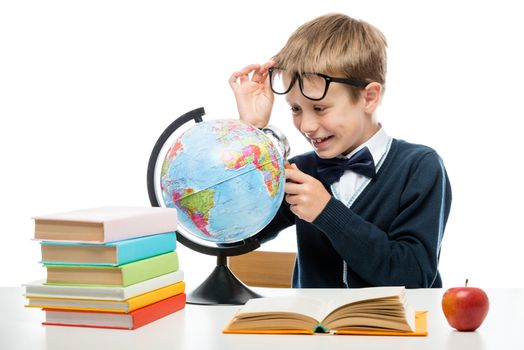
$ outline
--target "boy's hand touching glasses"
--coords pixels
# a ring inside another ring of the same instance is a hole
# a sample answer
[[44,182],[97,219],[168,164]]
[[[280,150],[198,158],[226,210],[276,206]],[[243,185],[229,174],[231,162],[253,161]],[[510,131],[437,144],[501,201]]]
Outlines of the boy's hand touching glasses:
[[274,100],[274,96],[269,84],[268,75],[268,69],[274,65],[274,62],[270,61],[262,65],[258,64],[252,64],[245,67],[243,69],[232,74],[229,80],[229,83],[235,95],[238,110],[240,115],[240,119],[260,128],[267,126],[270,116]]

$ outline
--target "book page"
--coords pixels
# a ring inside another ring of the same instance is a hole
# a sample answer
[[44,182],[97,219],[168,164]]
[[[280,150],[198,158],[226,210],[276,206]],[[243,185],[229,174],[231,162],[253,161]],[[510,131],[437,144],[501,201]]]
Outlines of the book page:
[[334,296],[328,300],[326,309],[320,320],[324,319],[330,312],[344,305],[361,301],[380,298],[391,297],[399,297],[399,301],[403,299],[403,295],[405,291],[405,287],[371,287],[369,288],[363,288],[342,290]]
[[302,296],[280,296],[278,297],[270,297],[250,299],[245,305],[241,307],[240,311],[242,314],[247,313],[258,313],[281,312],[285,312],[296,313],[306,315],[316,320],[320,320],[322,315],[324,312],[324,303],[320,300],[314,298]]

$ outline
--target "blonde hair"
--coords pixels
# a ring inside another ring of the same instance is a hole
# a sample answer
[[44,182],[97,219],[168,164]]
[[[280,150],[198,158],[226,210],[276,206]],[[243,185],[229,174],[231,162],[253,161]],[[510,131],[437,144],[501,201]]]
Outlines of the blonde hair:
[[[291,35],[286,44],[273,58],[277,67],[284,68],[289,74],[312,72],[322,73],[330,75],[335,74],[367,82],[377,82],[385,86],[385,80],[387,68],[386,39],[380,30],[364,21],[354,19],[344,14],[328,14],[312,20],[302,25]],[[361,89],[349,86],[352,100],[358,99]]]

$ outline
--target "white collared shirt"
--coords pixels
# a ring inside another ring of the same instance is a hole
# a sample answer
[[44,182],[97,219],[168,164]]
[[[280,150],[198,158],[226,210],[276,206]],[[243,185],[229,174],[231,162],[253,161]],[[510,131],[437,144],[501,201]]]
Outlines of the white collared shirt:
[[[363,189],[363,186],[370,180],[364,176],[348,170],[345,171],[340,180],[332,184],[331,188],[334,196],[348,206],[350,206],[358,193]],[[377,172],[388,149],[391,143],[391,137],[387,134],[382,126],[368,141],[367,141],[354,150],[344,158],[348,159],[362,148],[367,147],[372,155]]]

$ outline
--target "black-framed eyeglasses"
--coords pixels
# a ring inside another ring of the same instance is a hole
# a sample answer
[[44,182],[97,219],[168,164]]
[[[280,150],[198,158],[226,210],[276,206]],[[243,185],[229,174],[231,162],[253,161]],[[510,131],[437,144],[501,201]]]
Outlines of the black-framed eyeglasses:
[[364,88],[370,83],[350,78],[343,78],[331,77],[327,75],[319,73],[304,73],[291,76],[287,74],[285,69],[274,67],[268,69],[269,73],[270,87],[275,94],[283,95],[288,93],[292,88],[298,79],[300,89],[303,96],[311,100],[316,101],[322,100],[325,96],[328,90],[329,86],[332,82],[347,84],[355,87]]

